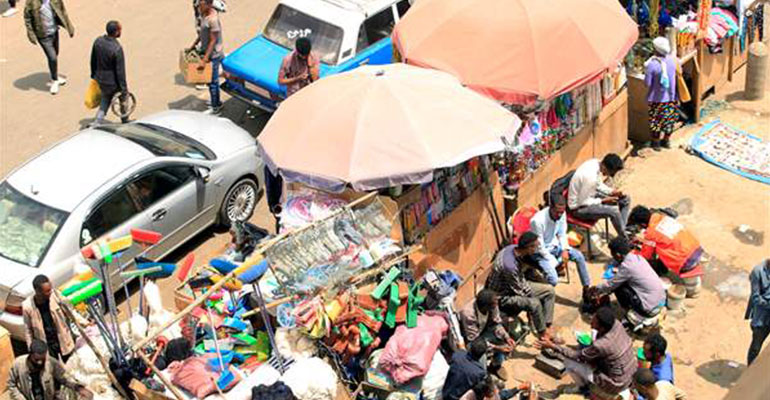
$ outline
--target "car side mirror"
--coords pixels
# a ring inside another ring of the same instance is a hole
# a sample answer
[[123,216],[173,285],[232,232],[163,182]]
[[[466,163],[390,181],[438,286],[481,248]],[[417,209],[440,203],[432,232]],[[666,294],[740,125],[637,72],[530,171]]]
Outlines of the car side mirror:
[[200,180],[201,179],[205,184],[209,181],[210,175],[210,171],[208,168],[202,167],[197,167],[196,169],[195,167],[196,174]]

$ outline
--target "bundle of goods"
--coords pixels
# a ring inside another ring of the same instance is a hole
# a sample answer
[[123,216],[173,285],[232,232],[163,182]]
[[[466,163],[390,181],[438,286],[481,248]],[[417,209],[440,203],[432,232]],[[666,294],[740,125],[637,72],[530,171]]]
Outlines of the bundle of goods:
[[[533,173],[539,169],[550,157],[560,149],[585,126],[598,116],[602,109],[606,99],[612,98],[611,89],[604,90],[602,86],[602,80],[598,80],[559,96],[543,106],[543,110],[528,119],[517,136],[516,143],[509,146],[505,161],[497,169],[505,188],[509,190],[514,190]],[[606,82],[615,89],[615,78]]]
[[739,22],[734,12],[727,9],[714,7],[711,11],[709,19],[708,27],[706,32],[705,41],[712,53],[717,53],[722,51],[722,45],[726,39],[735,35],[739,32],[740,28]]
[[482,156],[470,160],[457,166],[436,171],[432,182],[421,185],[419,189],[419,196],[415,201],[408,204],[402,209],[404,234],[406,243],[416,243],[429,231],[439,223],[475,191],[483,182],[487,182],[490,166],[488,157]]

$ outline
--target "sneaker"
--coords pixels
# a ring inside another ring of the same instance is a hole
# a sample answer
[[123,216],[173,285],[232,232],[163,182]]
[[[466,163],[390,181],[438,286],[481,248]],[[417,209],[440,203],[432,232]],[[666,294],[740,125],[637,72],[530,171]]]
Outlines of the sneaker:
[[218,115],[222,112],[223,106],[221,105],[216,107],[212,107],[210,106],[206,111],[205,109],[204,114],[213,115]]
[[2,17],[6,18],[14,15],[19,11],[14,7],[7,9],[6,11],[2,13]]
[[196,90],[202,91],[207,90],[208,90],[208,84],[196,84],[195,86]]
[[59,77],[57,81],[60,86],[62,86],[67,84],[67,79],[63,77]]
[[56,95],[59,91],[59,88],[60,84],[58,80],[56,81],[51,82],[50,88],[50,92],[52,95]]
[[671,149],[670,139],[663,139],[661,142],[661,146],[666,149]]

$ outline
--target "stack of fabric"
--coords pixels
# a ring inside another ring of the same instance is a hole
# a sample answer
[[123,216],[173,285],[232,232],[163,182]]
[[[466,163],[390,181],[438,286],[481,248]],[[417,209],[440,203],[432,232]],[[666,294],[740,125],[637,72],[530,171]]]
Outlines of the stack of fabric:
[[738,19],[733,12],[723,8],[714,7],[711,11],[707,33],[705,39],[706,44],[709,46],[711,51],[715,53],[720,52],[724,40],[738,33],[739,29]]

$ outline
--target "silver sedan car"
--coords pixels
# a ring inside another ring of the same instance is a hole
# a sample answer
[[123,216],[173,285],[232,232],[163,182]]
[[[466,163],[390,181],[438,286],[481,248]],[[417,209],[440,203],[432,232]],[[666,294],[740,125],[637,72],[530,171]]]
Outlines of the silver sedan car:
[[[84,262],[79,249],[100,238],[116,238],[129,234],[132,227],[163,233],[162,241],[148,252],[149,259],[159,259],[214,223],[227,225],[234,220],[245,220],[251,217],[261,194],[262,166],[254,139],[230,120],[188,111],[169,111],[150,116],[129,124],[104,126],[79,132],[43,152],[14,171],[0,183],[0,322],[15,338],[23,338],[22,301],[33,293],[32,280],[37,274],[46,274],[56,286],[72,278],[74,265]],[[121,255],[121,262],[127,266],[140,251],[137,245]],[[114,288],[121,286],[117,267],[110,271]]]

